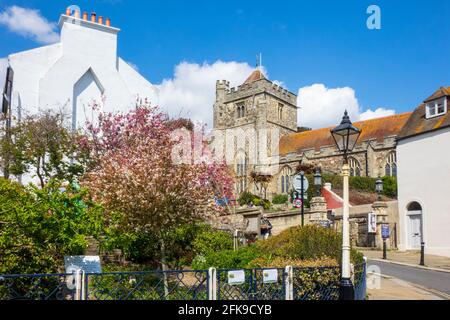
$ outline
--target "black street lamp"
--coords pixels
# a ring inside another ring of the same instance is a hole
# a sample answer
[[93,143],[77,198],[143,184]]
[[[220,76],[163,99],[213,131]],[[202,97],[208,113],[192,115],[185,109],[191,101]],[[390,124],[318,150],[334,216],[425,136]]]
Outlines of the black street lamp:
[[383,191],[383,182],[379,177],[375,184],[377,195],[378,193],[378,201],[381,201],[381,195]]
[[351,280],[350,246],[349,206],[349,184],[350,168],[348,164],[348,153],[353,150],[361,133],[359,129],[353,126],[346,110],[340,125],[330,131],[332,135],[339,151],[343,153],[344,159],[344,163],[342,167],[343,185],[343,201],[342,230],[342,263],[341,272],[340,295],[340,300],[354,300],[355,298],[354,286]]
[[353,126],[348,115],[348,111],[345,111],[344,116],[342,120],[340,125],[330,131],[334,139],[336,145],[339,151],[343,153],[344,157],[345,163],[347,163],[347,159],[348,153],[353,150],[360,135],[361,131],[357,128]]
[[321,196],[322,180],[322,178],[321,173],[319,168],[317,168],[315,173],[314,176],[314,184],[316,188],[316,196],[319,197]]

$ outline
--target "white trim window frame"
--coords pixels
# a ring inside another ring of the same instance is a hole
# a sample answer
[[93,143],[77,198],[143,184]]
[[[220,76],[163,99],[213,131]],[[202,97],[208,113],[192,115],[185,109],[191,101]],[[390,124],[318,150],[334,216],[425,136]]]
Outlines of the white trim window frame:
[[[442,98],[431,101],[426,104],[426,118],[428,119],[440,116],[446,114],[448,109],[447,102],[447,96]],[[443,110],[439,111],[440,106],[443,101]]]

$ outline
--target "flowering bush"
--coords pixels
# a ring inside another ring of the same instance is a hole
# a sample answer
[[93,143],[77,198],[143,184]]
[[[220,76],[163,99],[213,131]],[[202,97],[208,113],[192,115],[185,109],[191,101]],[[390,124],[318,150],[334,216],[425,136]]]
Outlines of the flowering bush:
[[[199,143],[197,135],[188,135],[190,140],[180,145],[184,133],[190,133],[184,124],[181,131],[173,131],[178,125],[155,107],[141,106],[127,113],[100,114],[98,126],[90,124],[85,137],[79,141],[81,147],[89,156],[86,173],[81,181],[83,185],[88,187],[96,201],[105,207],[111,226],[120,234],[126,234],[129,239],[144,238],[157,243],[163,257],[168,255],[171,234],[181,227],[221,213],[225,207],[216,205],[215,198],[232,198],[232,181],[225,163],[216,163],[202,157],[197,157],[189,162],[176,162],[180,157],[190,159],[192,145]],[[208,155],[208,145],[200,140],[200,153]]]

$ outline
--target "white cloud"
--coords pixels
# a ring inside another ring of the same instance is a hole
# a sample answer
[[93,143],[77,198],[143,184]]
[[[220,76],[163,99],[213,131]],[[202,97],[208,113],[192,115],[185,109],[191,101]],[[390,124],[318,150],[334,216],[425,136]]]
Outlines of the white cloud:
[[300,108],[298,114],[298,122],[299,126],[304,126],[314,128],[312,129],[333,126],[338,124],[342,118],[344,111],[347,110],[352,121],[366,120],[395,114],[395,110],[379,108],[374,111],[369,109],[363,112],[362,111],[353,89],[349,87],[335,88],[328,88],[323,84],[313,84],[313,85],[305,87],[299,89],[298,94],[298,105]]
[[369,109],[361,114],[360,116],[360,120],[367,120],[377,118],[394,115],[395,114],[395,110],[382,108],[378,108],[374,111],[373,111],[370,109]]
[[159,93],[159,105],[172,116],[179,116],[191,118],[194,121],[198,121],[206,123],[212,126],[213,106],[215,99],[215,88],[216,80],[229,80],[231,88],[243,83],[253,70],[251,66],[246,63],[217,61],[212,64],[205,63],[201,64],[184,62],[178,64],[175,68],[173,79],[165,79],[161,84],[157,86]]
[[[6,73],[8,65],[8,61],[7,58],[0,58],[0,97],[3,92],[6,78]],[[1,102],[1,98],[0,100]]]
[[38,10],[21,7],[17,6],[6,7],[4,11],[0,12],[0,23],[6,26],[10,31],[25,37],[30,38],[37,42],[47,44],[54,43],[59,41],[59,34],[55,31],[56,27],[56,23],[50,22],[44,17],[41,14]]

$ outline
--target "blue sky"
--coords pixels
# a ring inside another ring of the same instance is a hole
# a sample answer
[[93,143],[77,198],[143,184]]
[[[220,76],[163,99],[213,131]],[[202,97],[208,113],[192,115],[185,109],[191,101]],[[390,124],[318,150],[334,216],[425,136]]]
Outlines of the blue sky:
[[[242,62],[254,67],[256,54],[262,52],[264,65],[271,79],[280,81],[295,94],[301,88],[322,83],[326,89],[346,87],[353,89],[361,110],[384,108],[394,109],[398,113],[412,110],[424,99],[440,86],[449,86],[450,46],[448,39],[450,28],[450,0],[412,1],[389,0],[305,1],[169,1],[94,0],[86,1],[14,1],[0,0],[0,12],[11,5],[40,10],[41,15],[54,23],[69,4],[77,4],[84,11],[96,11],[98,15],[111,17],[113,26],[121,28],[119,47],[120,56],[138,66],[140,72],[153,83],[160,83],[164,79],[173,79],[175,67],[183,61],[200,64],[207,62],[212,64],[218,60]],[[42,45],[30,39],[17,34],[0,24],[0,57]],[[371,3],[381,7],[382,19],[382,30],[369,30],[366,26],[367,15],[366,10]]]

